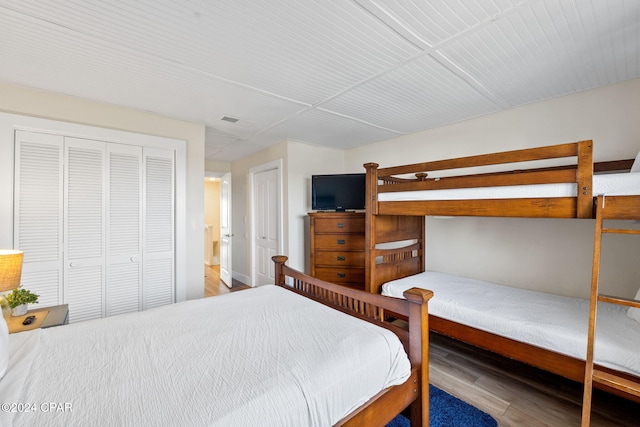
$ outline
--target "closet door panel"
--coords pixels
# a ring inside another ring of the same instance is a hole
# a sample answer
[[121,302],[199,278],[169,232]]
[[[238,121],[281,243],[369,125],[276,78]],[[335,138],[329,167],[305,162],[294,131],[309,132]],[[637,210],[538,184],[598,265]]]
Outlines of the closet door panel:
[[75,322],[104,316],[105,252],[105,158],[106,146],[104,142],[68,137],[65,140],[65,159],[67,170],[64,187],[65,195],[65,258],[64,262],[65,272],[65,300],[69,305],[69,322]]
[[170,150],[151,149],[145,148],[143,152],[144,170],[144,217],[143,290],[143,309],[173,303],[175,299],[174,234],[174,152]]
[[141,306],[142,280],[141,257],[142,223],[142,147],[118,144],[107,144],[108,166],[107,231],[106,235],[107,241],[106,308],[106,316],[140,310]]
[[88,262],[79,263],[76,261],[73,266],[67,269],[68,272],[65,283],[67,296],[65,301],[69,306],[69,323],[103,317],[103,306],[104,302],[103,293],[104,271],[103,265],[98,265]]
[[39,306],[57,305],[63,301],[63,279],[62,261],[63,251],[63,170],[62,163],[64,138],[62,136],[16,130],[15,143],[14,246],[24,252],[23,269],[21,282],[24,287],[39,295]]

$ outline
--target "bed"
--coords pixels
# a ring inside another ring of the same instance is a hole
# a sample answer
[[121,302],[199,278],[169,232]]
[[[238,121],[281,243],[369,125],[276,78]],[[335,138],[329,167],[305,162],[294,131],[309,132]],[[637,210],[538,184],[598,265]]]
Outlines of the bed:
[[[589,316],[589,300],[523,289],[432,271],[426,271],[415,275],[385,283],[382,288],[382,295],[403,298],[403,292],[408,289],[418,287],[434,291],[434,296],[429,305],[430,316],[447,320],[479,330],[561,354],[577,360],[585,360],[587,344],[587,331]],[[600,303],[595,353],[596,359],[601,366],[640,377],[640,324],[626,314],[628,308]]]
[[[414,425],[428,425],[428,345],[427,302],[432,293],[422,290],[408,290],[403,301],[344,288],[303,275],[285,265],[286,257],[275,257],[277,283],[228,295],[180,303],[141,312],[10,335],[8,341],[10,352],[8,369],[0,382],[1,425],[93,425],[98,422],[103,425],[271,425],[275,426],[384,425],[409,405]],[[385,321],[384,310],[401,311],[410,318],[408,331]]]
[[[586,140],[571,143],[382,168],[376,163],[366,163],[365,262],[365,289],[378,295],[385,283],[424,272],[425,216],[471,216],[590,219],[595,218],[594,197],[605,193],[608,206],[608,219],[640,219],[640,161],[631,159],[609,162],[593,163],[593,141]],[[584,350],[568,354],[531,343],[527,337],[513,338],[431,313],[429,322],[432,330],[577,381],[583,381],[585,373]],[[631,373],[602,367],[638,381],[636,369]],[[582,327],[586,331],[588,316]],[[611,391],[607,386],[597,385]],[[438,299],[437,289],[434,301]]]

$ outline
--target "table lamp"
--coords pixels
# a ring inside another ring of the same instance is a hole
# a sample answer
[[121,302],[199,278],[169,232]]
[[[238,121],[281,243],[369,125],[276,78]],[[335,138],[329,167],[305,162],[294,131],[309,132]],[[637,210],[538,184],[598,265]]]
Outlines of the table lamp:
[[[23,251],[11,250],[0,250],[0,292],[9,291],[19,287],[21,278],[23,255]],[[8,303],[5,296],[0,294],[0,305],[4,310],[4,306],[8,308]]]

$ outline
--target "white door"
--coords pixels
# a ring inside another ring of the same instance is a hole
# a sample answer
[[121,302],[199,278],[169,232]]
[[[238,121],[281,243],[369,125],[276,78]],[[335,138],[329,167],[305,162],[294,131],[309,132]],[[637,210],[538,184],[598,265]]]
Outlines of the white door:
[[75,322],[104,317],[105,301],[104,295],[105,285],[105,174],[106,146],[104,142],[77,138],[65,137],[65,159],[66,169],[64,191],[64,227],[65,231],[64,276],[64,300],[70,305],[69,322]]
[[64,141],[63,136],[21,131],[16,131],[15,144],[14,247],[24,251],[23,268],[21,282],[24,287],[39,295],[39,306],[50,306],[59,304],[63,299],[63,271],[62,267],[63,247],[63,170],[62,162]]
[[143,310],[162,305],[170,304],[175,301],[175,227],[174,222],[175,214],[174,177],[175,155],[173,150],[167,150],[144,147],[143,152],[143,249],[143,276],[142,298]]
[[106,305],[106,316],[141,310],[142,277],[141,258],[142,226],[142,147],[122,144],[107,144],[107,195],[106,222],[106,250],[107,260],[105,297]]
[[231,173],[227,173],[221,178],[220,199],[220,278],[228,287],[232,287],[232,239],[231,208]]
[[278,169],[273,169],[254,174],[254,222],[255,226],[254,237],[254,254],[255,281],[254,286],[258,286],[275,283],[275,268],[271,257],[278,254],[279,242],[279,232],[278,225],[279,221],[278,179]]

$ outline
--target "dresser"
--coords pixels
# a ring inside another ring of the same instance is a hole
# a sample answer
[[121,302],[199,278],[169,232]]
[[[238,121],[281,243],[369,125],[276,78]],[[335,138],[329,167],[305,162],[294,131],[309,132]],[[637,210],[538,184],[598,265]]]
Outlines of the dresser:
[[363,290],[365,282],[365,217],[363,212],[313,212],[308,214],[310,218],[310,274],[322,280]]

